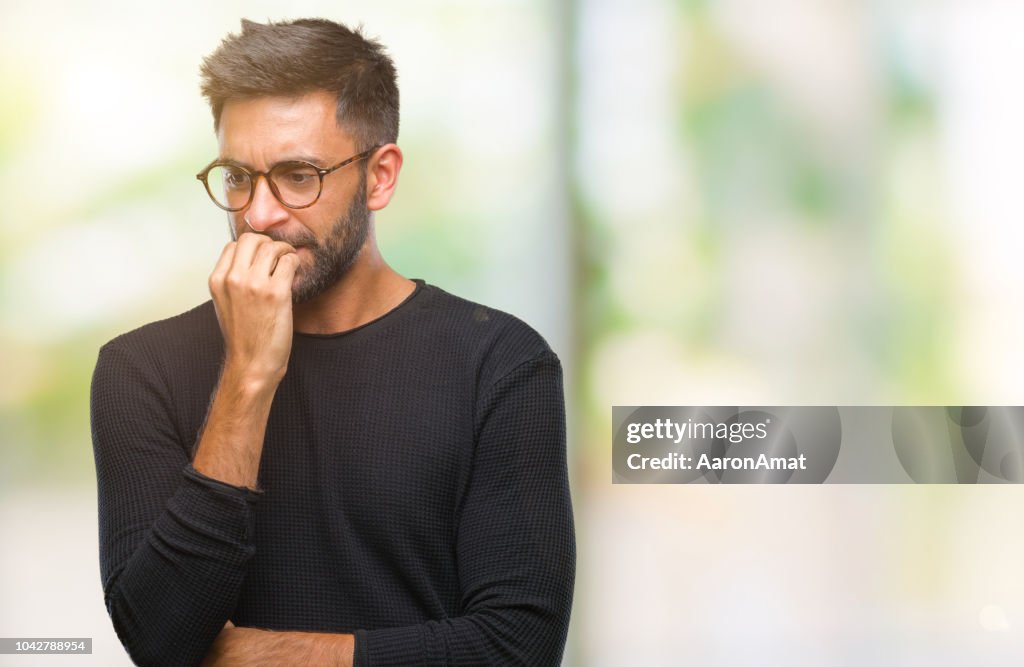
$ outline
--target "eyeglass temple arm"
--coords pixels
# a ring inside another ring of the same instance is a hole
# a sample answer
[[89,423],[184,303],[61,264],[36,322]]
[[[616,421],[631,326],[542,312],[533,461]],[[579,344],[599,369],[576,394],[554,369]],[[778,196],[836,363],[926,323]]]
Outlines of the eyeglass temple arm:
[[351,157],[332,167],[321,170],[321,172],[325,175],[359,160],[363,159],[371,155],[375,151],[380,148],[384,144],[378,144],[356,155]]

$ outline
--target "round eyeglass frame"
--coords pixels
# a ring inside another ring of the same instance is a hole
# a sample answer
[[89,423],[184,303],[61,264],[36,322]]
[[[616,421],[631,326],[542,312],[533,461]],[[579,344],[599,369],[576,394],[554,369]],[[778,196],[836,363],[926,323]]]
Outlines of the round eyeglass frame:
[[[295,160],[275,164],[267,171],[254,170],[241,166],[234,162],[217,159],[213,161],[205,167],[195,177],[202,182],[210,199],[217,207],[229,212],[238,212],[243,210],[251,204],[255,194],[256,185],[260,176],[264,177],[275,199],[282,205],[291,209],[304,209],[313,206],[319,199],[323,190],[323,183],[325,176],[348,165],[368,157],[383,145],[377,145],[328,168],[323,168],[305,161]],[[316,171],[319,178],[317,194],[310,203],[302,205],[291,205],[284,201],[270,173],[282,165],[301,165],[310,167]],[[239,170],[247,174],[249,178],[249,195],[244,205],[237,207],[228,207],[220,203],[214,194],[208,181],[209,172],[217,167],[231,167]]]

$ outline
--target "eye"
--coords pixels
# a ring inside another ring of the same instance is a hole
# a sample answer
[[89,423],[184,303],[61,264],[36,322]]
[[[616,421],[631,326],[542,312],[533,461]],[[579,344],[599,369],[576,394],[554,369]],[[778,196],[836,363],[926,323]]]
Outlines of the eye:
[[310,174],[296,171],[294,172],[289,172],[286,177],[290,183],[298,185],[309,183],[311,181],[315,178]]
[[248,174],[240,169],[227,166],[229,167],[222,167],[223,171],[222,181],[227,189],[248,189],[249,185],[249,179]]
[[294,190],[298,189],[315,188],[319,180],[319,175],[316,169],[308,165],[296,164],[290,164],[288,165],[281,165],[274,170],[274,180],[279,186]]

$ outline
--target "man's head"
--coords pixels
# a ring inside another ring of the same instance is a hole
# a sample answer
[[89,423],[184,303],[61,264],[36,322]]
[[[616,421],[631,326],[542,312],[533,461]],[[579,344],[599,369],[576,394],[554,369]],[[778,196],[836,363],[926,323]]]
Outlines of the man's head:
[[[267,172],[280,163],[301,160],[324,170],[375,147],[380,147],[367,156],[322,177],[323,189],[315,203],[307,208],[289,207],[276,197],[265,177],[254,176],[251,203],[229,215],[232,238],[251,230],[299,247],[300,264],[292,290],[295,303],[313,300],[343,277],[373,238],[371,211],[385,207],[393,192],[403,157],[395,143],[398,130],[398,96],[394,66],[380,45],[339,24],[317,18],[265,25],[244,21],[242,34],[229,36],[202,64],[202,90],[211,105],[220,148],[219,159],[254,172]],[[211,189],[223,188],[223,183],[209,182]]]

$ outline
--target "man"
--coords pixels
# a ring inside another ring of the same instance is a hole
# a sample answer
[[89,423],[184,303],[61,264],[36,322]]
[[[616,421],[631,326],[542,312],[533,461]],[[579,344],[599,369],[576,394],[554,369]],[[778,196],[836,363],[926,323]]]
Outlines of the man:
[[267,25],[246,22],[203,63],[203,90],[213,110],[220,156],[199,174],[215,204],[228,211],[231,236],[209,278],[211,302],[113,339],[101,349],[93,380],[91,406],[98,484],[102,584],[114,628],[133,660],[143,664],[430,664],[556,664],[561,661],[574,583],[575,543],[566,471],[563,397],[559,360],[535,331],[512,316],[460,299],[421,280],[406,280],[384,262],[375,243],[373,212],[386,207],[395,190],[404,155],[397,146],[398,98],[394,68],[379,44],[328,20],[301,20]]

